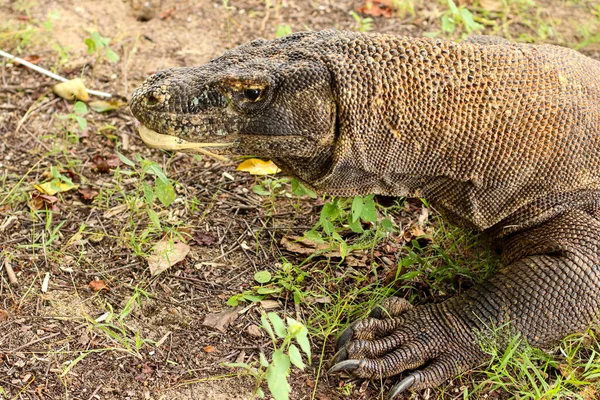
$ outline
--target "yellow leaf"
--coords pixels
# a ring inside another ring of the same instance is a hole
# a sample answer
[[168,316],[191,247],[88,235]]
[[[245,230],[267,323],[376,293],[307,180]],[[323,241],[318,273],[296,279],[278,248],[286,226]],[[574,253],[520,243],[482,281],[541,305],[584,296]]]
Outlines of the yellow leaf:
[[68,191],[77,187],[77,185],[72,184],[59,179],[54,179],[51,181],[34,185],[34,186],[40,193],[49,195],[53,195],[60,192],[64,192]]
[[253,175],[272,175],[281,171],[272,161],[265,161],[258,159],[252,158],[250,159],[245,159],[242,163],[238,165],[237,170],[247,172]]
[[53,88],[54,93],[63,98],[68,100],[72,100],[77,99],[86,102],[89,98],[86,88],[83,82],[80,78],[76,78],[66,82],[62,82],[57,84]]

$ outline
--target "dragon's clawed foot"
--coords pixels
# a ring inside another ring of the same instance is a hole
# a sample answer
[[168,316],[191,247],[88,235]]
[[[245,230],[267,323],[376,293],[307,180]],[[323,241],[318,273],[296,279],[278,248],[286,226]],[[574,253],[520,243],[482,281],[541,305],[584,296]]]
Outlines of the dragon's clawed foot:
[[339,337],[336,345],[337,349],[329,373],[341,371],[345,371],[362,378],[372,379],[393,376],[411,370],[409,374],[392,388],[388,395],[389,400],[407,389],[418,390],[435,386],[483,361],[486,357],[481,351],[469,326],[454,312],[456,301],[451,308],[445,303],[414,307],[406,300],[392,296],[371,312],[368,318],[351,323]]

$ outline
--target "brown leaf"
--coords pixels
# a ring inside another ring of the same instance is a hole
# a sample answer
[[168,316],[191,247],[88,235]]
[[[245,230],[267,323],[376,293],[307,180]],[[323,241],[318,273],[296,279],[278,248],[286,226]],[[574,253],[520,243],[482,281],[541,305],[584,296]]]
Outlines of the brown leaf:
[[263,332],[261,328],[256,325],[252,324],[250,325],[249,325],[247,329],[247,333],[251,336],[259,338],[263,336]]
[[205,318],[202,324],[206,326],[214,328],[222,332],[225,332],[230,324],[233,323],[238,316],[238,312],[243,308],[238,306],[238,307],[228,309],[224,311],[217,313],[208,314]]
[[95,292],[98,292],[102,290],[110,290],[109,288],[103,280],[94,280],[89,283],[89,287]]
[[159,17],[161,20],[165,20],[170,18],[175,15],[176,9],[175,7],[162,11],[159,15]]
[[289,237],[283,237],[280,242],[286,250],[299,254],[312,254],[316,251],[323,251],[330,250],[325,255],[332,257],[340,257],[339,251],[332,249],[332,246],[328,243],[320,243],[303,237],[295,236]]
[[81,197],[85,200],[92,200],[100,193],[88,187],[82,187],[77,191],[83,196]]
[[368,16],[390,18],[393,13],[392,7],[391,9],[392,1],[390,0],[367,0],[361,8],[360,6],[357,10],[358,12]]
[[32,64],[38,64],[41,60],[42,58],[38,55],[33,54],[31,55],[26,55],[22,57],[21,58],[26,61],[30,62]]
[[115,168],[121,164],[120,160],[116,154],[108,155],[110,156],[105,156],[97,154],[91,159],[94,166],[92,169],[100,173],[109,173],[111,168]]
[[3,322],[7,320],[8,319],[8,315],[7,311],[3,310],[0,309],[0,322]]
[[50,210],[57,213],[60,211],[58,207],[57,203],[59,199],[54,196],[43,194],[34,191],[31,195],[32,197],[29,203],[30,208],[35,211],[44,209],[46,210]]
[[148,257],[148,263],[152,277],[157,275],[174,265],[184,260],[191,248],[186,243],[175,241],[163,240],[154,245],[153,254]]
[[203,351],[207,353],[212,353],[216,351],[217,350],[214,346],[210,345],[206,345],[208,346],[203,347]]

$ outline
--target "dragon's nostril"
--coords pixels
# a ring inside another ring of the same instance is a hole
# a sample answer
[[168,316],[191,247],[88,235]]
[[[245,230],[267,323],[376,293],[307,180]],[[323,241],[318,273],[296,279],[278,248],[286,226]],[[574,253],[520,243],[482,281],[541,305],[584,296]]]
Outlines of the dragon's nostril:
[[152,106],[154,106],[160,103],[161,103],[161,99],[153,94],[151,94],[147,96],[146,101],[147,105]]

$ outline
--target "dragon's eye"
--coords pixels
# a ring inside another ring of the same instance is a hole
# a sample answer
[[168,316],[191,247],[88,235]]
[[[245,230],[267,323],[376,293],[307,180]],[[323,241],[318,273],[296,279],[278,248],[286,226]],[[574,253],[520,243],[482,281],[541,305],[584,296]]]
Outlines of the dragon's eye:
[[251,101],[257,101],[261,94],[261,90],[259,89],[254,88],[244,89],[244,95],[247,99]]

